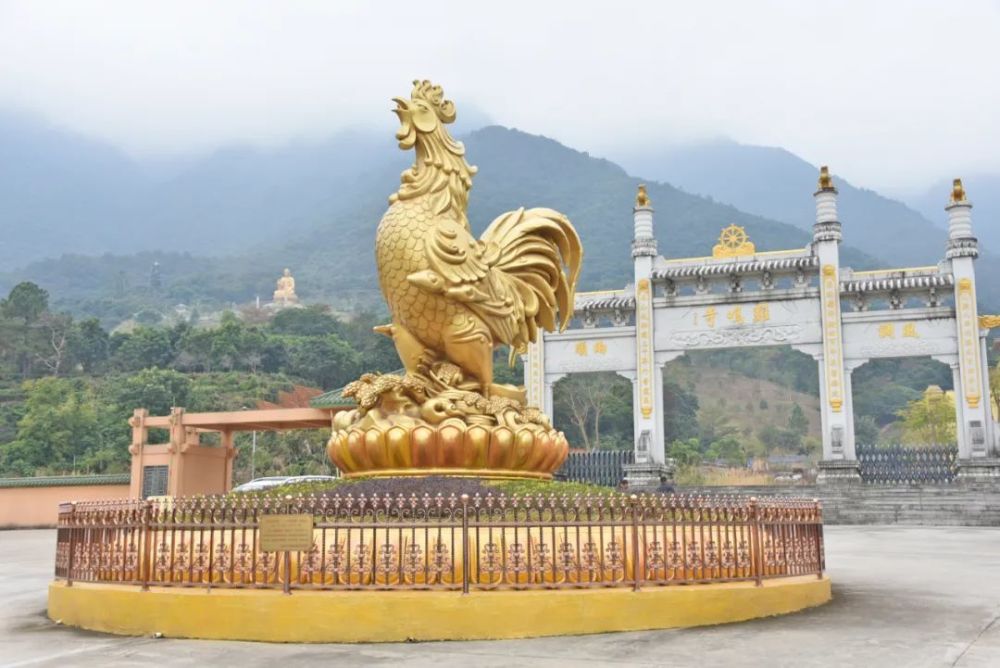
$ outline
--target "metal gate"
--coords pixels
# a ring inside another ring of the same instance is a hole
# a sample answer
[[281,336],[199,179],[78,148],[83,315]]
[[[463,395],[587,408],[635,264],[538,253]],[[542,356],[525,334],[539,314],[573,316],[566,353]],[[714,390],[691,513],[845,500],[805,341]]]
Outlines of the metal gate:
[[958,451],[955,445],[921,447],[897,445],[884,446],[866,445],[856,445],[856,453],[862,481],[868,484],[946,484],[952,482],[956,475]]
[[558,479],[613,487],[617,487],[624,478],[624,465],[634,463],[635,456],[634,450],[621,450],[570,452],[565,462],[556,474]]

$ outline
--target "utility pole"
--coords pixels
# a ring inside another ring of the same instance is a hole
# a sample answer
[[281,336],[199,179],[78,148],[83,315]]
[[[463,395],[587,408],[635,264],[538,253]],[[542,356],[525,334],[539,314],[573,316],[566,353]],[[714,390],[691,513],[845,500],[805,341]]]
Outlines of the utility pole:
[[251,480],[255,480],[255,459],[257,440],[257,435],[255,429],[252,433],[252,444],[251,467]]

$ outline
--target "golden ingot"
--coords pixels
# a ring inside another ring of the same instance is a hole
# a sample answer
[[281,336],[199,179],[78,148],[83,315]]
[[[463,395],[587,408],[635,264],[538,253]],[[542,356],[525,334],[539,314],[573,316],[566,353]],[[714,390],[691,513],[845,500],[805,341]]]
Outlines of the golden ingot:
[[335,431],[328,444],[327,454],[345,477],[386,476],[422,476],[439,474],[496,478],[527,478],[550,479],[567,458],[569,446],[564,434],[554,430],[541,432],[527,428],[515,431],[505,427],[488,428],[450,424],[440,427],[417,426],[410,429],[394,426],[385,431],[374,427]]

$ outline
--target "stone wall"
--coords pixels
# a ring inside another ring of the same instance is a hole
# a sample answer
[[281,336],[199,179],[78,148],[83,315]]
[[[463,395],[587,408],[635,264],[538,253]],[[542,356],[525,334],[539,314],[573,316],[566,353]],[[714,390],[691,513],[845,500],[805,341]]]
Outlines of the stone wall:
[[71,501],[90,501],[127,498],[129,494],[129,474],[116,475],[90,475],[0,479],[0,529],[54,527],[57,523],[60,503]]
[[952,483],[948,485],[928,486],[830,485],[809,485],[746,487],[678,487],[678,493],[800,496],[821,499],[824,510],[824,519],[827,524],[889,524],[979,526],[1000,526],[1000,485]]

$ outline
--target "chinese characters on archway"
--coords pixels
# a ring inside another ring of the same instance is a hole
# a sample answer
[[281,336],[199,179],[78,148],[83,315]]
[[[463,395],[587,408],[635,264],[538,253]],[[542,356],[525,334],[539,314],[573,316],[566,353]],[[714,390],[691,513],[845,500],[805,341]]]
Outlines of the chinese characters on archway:
[[917,330],[916,323],[903,323],[901,327],[897,330],[897,325],[894,323],[885,323],[879,325],[878,334],[880,338],[897,338],[897,332],[898,330],[900,338],[920,338]]
[[693,315],[695,325],[700,326],[704,324],[711,328],[715,328],[718,317],[723,317],[729,322],[737,325],[741,325],[750,322],[755,324],[766,323],[770,321],[769,303],[760,303],[752,306],[738,305],[723,309],[717,309],[712,306],[699,311],[695,311]]
[[[603,355],[607,353],[607,344],[603,341],[597,341],[592,345],[591,349],[594,354]],[[586,341],[581,341],[575,344],[575,351],[578,356],[588,356],[588,345]]]

